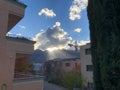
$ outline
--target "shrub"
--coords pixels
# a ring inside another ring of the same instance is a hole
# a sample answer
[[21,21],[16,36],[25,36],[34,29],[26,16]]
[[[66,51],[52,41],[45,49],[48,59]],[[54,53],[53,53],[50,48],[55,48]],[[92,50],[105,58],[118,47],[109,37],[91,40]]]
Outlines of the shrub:
[[62,85],[70,90],[73,90],[73,88],[81,88],[82,86],[82,77],[80,73],[76,72],[68,72],[64,74],[62,80]]

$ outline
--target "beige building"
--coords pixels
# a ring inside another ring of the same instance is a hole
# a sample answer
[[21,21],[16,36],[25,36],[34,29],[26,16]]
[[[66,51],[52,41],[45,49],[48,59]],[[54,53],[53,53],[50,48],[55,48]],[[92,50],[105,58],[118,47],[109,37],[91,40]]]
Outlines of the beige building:
[[84,79],[84,83],[85,87],[89,88],[93,88],[93,68],[92,64],[91,55],[90,43],[87,44],[80,47],[80,55],[81,59],[80,57],[81,61],[81,72]]
[[[34,42],[26,39],[24,38],[18,38],[8,37],[6,36],[7,32],[9,32],[11,28],[13,28],[24,16],[24,11],[26,7],[27,6],[22,3],[18,2],[18,0],[0,0],[0,90],[31,90],[42,90],[42,81],[35,81],[30,83],[27,82],[23,84],[23,83],[14,82],[14,75],[15,63],[15,59],[21,57],[23,55],[29,56],[33,51],[34,50],[33,47]],[[36,83],[38,84],[35,84]],[[27,88],[28,86],[28,89]]]
[[62,72],[66,73],[64,72],[75,72],[73,71],[78,72],[80,72],[81,68],[79,67],[81,67],[80,58],[73,58],[69,59],[65,59],[61,61],[61,64]]
[[57,59],[49,60],[45,62],[44,61],[43,67],[43,71],[47,79],[51,78],[52,77],[56,77],[57,75],[58,78],[62,76],[60,75],[64,75],[65,73],[72,72],[79,72],[80,74],[81,70],[80,72],[81,68],[80,58],[67,58],[65,59]]

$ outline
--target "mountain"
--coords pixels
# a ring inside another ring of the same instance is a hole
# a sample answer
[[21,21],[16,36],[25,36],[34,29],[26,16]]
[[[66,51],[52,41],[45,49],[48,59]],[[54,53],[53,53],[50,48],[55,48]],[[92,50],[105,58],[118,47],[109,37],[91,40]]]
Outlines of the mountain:
[[76,52],[75,50],[57,50],[53,52],[45,51],[44,51],[37,49],[37,51],[36,49],[32,55],[29,60],[30,60],[31,63],[42,63],[48,60],[57,59],[58,58],[62,59],[69,58],[80,58],[80,52]]

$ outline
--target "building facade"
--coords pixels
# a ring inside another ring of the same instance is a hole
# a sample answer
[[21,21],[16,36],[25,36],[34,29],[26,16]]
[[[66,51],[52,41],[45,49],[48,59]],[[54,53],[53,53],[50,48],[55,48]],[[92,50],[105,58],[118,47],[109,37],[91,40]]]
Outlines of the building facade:
[[65,73],[70,72],[80,72],[81,68],[80,58],[71,58],[67,59],[61,59],[55,60],[57,59],[53,60],[50,60],[46,61],[43,65],[43,69],[44,73],[47,78],[52,77],[55,75],[57,76],[62,75]]
[[92,62],[91,55],[90,43],[87,44],[80,47],[80,51],[81,63],[81,73],[83,77],[84,81],[84,85],[85,87],[93,89],[93,66]]
[[[0,90],[18,90],[19,86],[21,90],[35,90],[33,89],[37,88],[39,89],[37,90],[42,90],[42,80],[40,83],[37,84],[32,83],[33,87],[27,83],[23,85],[22,83],[15,83],[14,80],[15,61],[16,59],[25,56],[23,57],[28,57],[33,53],[34,49],[33,45],[34,45],[35,42],[28,40],[24,38],[10,37],[6,36],[9,31],[24,17],[24,13],[25,11],[26,5],[25,5],[17,0],[0,0]],[[27,86],[25,85],[28,85],[28,88],[31,87],[30,89],[23,88]],[[39,84],[39,88],[38,85],[38,84]],[[36,85],[37,87],[35,87]]]
[[66,59],[62,60],[61,64],[62,62],[62,71],[65,72],[72,72],[73,71],[80,72],[81,68],[80,69],[81,65],[80,62],[80,58],[75,58],[71,59]]
[[[8,31],[9,32],[11,28],[15,26],[24,16],[24,12],[26,5],[20,3],[14,0],[0,0],[0,20],[1,18],[0,23],[0,86],[1,90],[3,88],[8,88],[6,89],[9,90],[13,90],[13,82],[14,70],[14,66],[16,55],[16,51],[19,51],[20,49],[18,46],[19,45],[15,45],[16,43],[11,42],[6,39],[6,35]],[[22,50],[22,47],[21,49]],[[5,89],[4,89],[5,90],[7,90]]]

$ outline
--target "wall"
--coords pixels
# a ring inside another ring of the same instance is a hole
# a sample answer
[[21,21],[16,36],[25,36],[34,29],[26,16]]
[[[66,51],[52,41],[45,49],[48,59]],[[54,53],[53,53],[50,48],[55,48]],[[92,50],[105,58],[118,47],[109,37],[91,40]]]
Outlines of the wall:
[[[64,72],[77,71],[79,71],[80,73],[80,59],[76,59],[78,60],[68,60],[62,61],[62,71]],[[70,65],[71,66],[66,66],[66,63],[69,63]],[[75,64],[77,63],[77,68]],[[79,70],[78,70],[78,69],[79,69]]]
[[[24,14],[24,9],[18,6],[11,3],[7,2],[7,0],[0,0],[0,89],[4,88],[4,86],[7,87],[7,90],[12,90],[12,86],[13,76],[14,68],[13,70],[14,66],[14,62],[15,58],[16,57],[12,57],[8,54],[12,54],[14,56],[15,54],[16,53],[11,53],[12,51],[12,49],[9,53],[7,47],[8,47],[6,37],[5,37],[8,30],[8,16],[10,12],[11,12],[17,15],[17,14],[23,16]],[[11,50],[13,46],[14,47],[13,45],[11,48]]]
[[13,65],[11,66],[12,70],[11,73],[12,71],[12,79],[14,79],[14,75],[15,65],[15,61],[17,57],[20,57],[16,55],[18,54],[16,53],[25,54],[32,54],[33,50],[34,52],[33,45],[31,44],[22,43],[11,41],[7,41],[7,53],[10,60],[12,61],[10,65]]
[[88,45],[84,45],[80,47],[80,51],[81,61],[81,72],[85,81],[84,83],[86,87],[88,83],[88,82],[93,83],[93,71],[87,71],[86,69],[86,65],[92,65],[91,54],[86,55],[85,53],[85,49],[90,48],[90,44],[86,44]]

